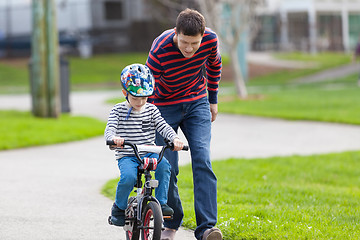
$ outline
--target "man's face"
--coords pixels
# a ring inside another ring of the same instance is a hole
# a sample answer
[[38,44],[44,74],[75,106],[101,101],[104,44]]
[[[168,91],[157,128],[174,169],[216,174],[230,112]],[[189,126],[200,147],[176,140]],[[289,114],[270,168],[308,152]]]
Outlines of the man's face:
[[176,33],[174,37],[174,41],[178,48],[185,58],[191,58],[199,48],[202,40],[202,36],[203,35],[199,34],[195,36],[191,36],[185,35],[181,33]]

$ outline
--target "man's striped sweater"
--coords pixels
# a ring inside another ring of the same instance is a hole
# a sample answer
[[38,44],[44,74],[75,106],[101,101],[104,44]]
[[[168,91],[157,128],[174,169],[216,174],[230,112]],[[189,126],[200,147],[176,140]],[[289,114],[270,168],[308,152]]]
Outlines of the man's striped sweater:
[[[206,96],[208,91],[209,103],[217,103],[218,84],[220,80],[222,64],[218,47],[218,39],[216,34],[208,28],[206,28],[200,47],[192,58],[185,58],[174,43],[173,38],[175,34],[175,29],[171,29],[164,32],[158,37],[154,41],[150,50],[146,64],[151,70],[154,76],[156,83],[155,92],[153,96],[149,98],[149,102],[151,102],[158,106],[169,105],[194,101]],[[205,78],[202,70],[205,65],[207,79]]]

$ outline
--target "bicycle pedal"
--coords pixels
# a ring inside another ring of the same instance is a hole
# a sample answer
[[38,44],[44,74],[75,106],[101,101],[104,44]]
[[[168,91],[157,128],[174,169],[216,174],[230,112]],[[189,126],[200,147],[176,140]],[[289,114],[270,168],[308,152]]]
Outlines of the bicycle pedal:
[[111,220],[111,215],[110,217],[109,215],[108,220],[109,225],[113,225],[112,221]]

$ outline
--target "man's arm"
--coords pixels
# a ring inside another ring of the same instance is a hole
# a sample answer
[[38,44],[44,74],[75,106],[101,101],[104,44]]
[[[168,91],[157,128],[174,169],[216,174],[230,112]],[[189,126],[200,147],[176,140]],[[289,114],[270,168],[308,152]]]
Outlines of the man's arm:
[[205,67],[206,67],[207,83],[208,96],[210,104],[217,104],[217,97],[219,84],[221,76],[222,64],[221,55],[220,55],[217,35],[213,32],[213,38],[215,41],[215,45],[212,47],[210,56],[208,58]]

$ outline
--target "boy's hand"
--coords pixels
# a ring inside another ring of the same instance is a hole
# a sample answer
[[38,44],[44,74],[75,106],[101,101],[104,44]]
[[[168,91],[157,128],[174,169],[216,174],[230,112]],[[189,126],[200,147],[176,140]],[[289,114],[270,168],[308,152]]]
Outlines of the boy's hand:
[[117,147],[123,148],[123,144],[125,139],[120,137],[114,137],[113,140]]
[[182,149],[184,145],[184,144],[179,138],[175,138],[173,142],[174,146],[173,152],[174,151],[178,151],[182,150]]

